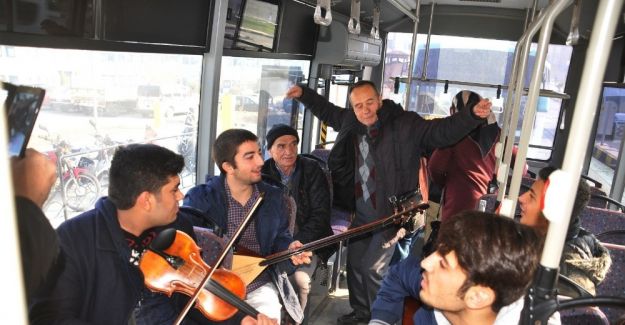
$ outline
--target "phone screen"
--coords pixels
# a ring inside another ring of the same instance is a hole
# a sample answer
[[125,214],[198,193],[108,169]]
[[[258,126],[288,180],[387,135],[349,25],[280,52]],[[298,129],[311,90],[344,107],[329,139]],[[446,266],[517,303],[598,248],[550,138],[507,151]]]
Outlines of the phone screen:
[[45,90],[38,88],[10,85],[5,83],[3,88],[8,92],[5,102],[7,113],[7,118],[9,145],[9,156],[23,156],[45,95]]

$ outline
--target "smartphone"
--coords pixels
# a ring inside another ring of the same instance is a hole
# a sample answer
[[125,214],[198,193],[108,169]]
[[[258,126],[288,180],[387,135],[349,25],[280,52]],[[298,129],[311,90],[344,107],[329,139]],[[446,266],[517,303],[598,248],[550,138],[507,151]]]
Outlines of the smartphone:
[[5,101],[5,109],[7,120],[8,133],[9,145],[8,143],[10,157],[16,156],[23,157],[30,137],[32,133],[35,123],[45,96],[45,89],[25,86],[18,86],[7,83],[2,83],[2,88],[7,93]]
[[504,101],[502,97],[498,98],[489,98],[489,101],[492,103],[491,110],[494,114],[502,113],[504,108]]

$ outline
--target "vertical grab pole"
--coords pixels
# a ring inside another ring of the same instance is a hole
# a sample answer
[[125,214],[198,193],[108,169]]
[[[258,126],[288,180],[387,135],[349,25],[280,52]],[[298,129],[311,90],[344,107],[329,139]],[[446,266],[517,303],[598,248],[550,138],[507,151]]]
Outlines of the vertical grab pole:
[[[569,176],[571,185],[578,184],[581,173],[592,126],[588,121],[593,121],[596,113],[598,100],[610,50],[615,31],[616,24],[620,16],[623,0],[602,0],[599,4],[588,48],[577,99],[574,108],[573,118],[570,128],[576,131],[568,137],[562,170]],[[549,227],[541,264],[550,267],[558,267],[561,256],[561,252],[566,234],[566,226],[559,230]],[[568,225],[576,192],[577,186],[572,186],[561,194],[559,200],[566,203],[559,210],[560,215],[557,219]]]
[[420,0],[417,0],[415,12],[416,21],[414,19],[414,23],[412,39],[412,43],[408,73],[408,77],[406,85],[405,104],[404,109],[409,110],[410,106],[411,92],[413,77],[413,70],[416,63],[417,53],[417,41],[418,27],[420,11]]
[[[554,312],[557,306],[555,285],[569,222],[585,157],[592,126],[588,121],[592,121],[597,111],[596,107],[617,22],[621,12],[623,0],[601,0],[598,7],[587,52],[577,99],[574,107],[571,127],[576,132],[568,137],[562,171],[555,171],[550,178],[557,175],[547,189],[544,213],[550,222],[539,267],[536,272],[533,284],[526,297],[520,324],[547,324],[549,316]],[[553,193],[550,189],[553,185],[558,193]]]
[[11,292],[11,299],[6,299],[0,306],[0,314],[6,319],[2,323],[13,324],[28,324],[28,320],[26,316],[26,297],[23,283],[22,266],[20,255],[20,247],[17,223],[16,224],[17,216],[15,212],[14,197],[10,170],[7,143],[9,142],[7,138],[8,133],[5,118],[0,118],[0,177],[5,180],[0,185],[0,203],[5,212],[0,220],[0,241],[4,247],[3,260],[4,264],[9,266],[5,268],[4,278],[7,292]]
[[[539,21],[542,17],[542,29],[539,38],[537,52],[529,87],[529,92],[524,111],[523,124],[518,150],[515,161],[515,166],[522,166],[525,162],[532,127],[536,110],[547,51],[555,19],[558,15],[572,3],[572,0],[555,1],[539,15]],[[523,168],[514,168],[508,197],[502,205],[502,214],[513,217],[516,205],[522,176]],[[505,163],[511,161],[512,146],[515,138],[514,133],[515,129],[511,129],[517,124],[512,124],[510,129],[508,141],[506,145]],[[515,95],[515,106],[518,98],[520,104],[520,94],[518,91]],[[512,119],[518,120],[518,113],[516,116]]]

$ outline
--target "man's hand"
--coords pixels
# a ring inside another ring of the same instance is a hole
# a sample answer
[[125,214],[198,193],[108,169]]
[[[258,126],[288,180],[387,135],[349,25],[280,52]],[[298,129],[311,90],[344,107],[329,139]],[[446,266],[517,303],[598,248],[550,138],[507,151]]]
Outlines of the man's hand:
[[241,325],[278,325],[277,320],[269,317],[263,314],[258,314],[258,315],[257,319],[252,318],[254,317],[248,316],[244,317],[241,322]]
[[48,159],[46,155],[40,153],[33,149],[26,149],[24,158],[13,157],[11,161],[14,194],[17,196],[22,196],[32,201],[41,208],[49,195],[50,191],[56,180],[56,167],[54,163]]
[[492,103],[487,99],[483,99],[473,107],[473,113],[477,116],[481,118],[486,118],[491,113],[491,109]]
[[292,87],[287,91],[286,96],[287,98],[291,99],[295,98],[296,99],[302,96],[303,92],[303,89],[299,86],[296,85]]
[[[291,260],[294,265],[306,264],[310,264],[311,262],[312,252],[308,251],[307,252],[303,252],[297,255],[291,256]],[[289,245],[288,249],[291,250],[297,249],[303,246],[303,244],[299,241],[294,241]]]

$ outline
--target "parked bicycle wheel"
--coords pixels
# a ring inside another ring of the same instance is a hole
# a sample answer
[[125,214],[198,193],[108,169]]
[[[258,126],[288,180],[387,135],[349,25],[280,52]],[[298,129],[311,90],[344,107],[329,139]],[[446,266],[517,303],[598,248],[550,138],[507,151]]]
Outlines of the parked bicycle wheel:
[[100,194],[100,183],[93,175],[83,173],[67,180],[64,187],[65,197],[69,208],[75,211],[82,211],[87,209],[93,207]]

